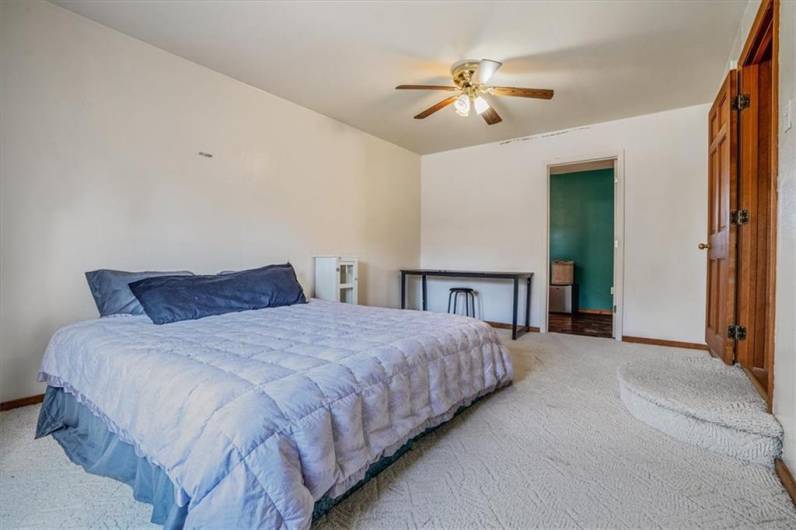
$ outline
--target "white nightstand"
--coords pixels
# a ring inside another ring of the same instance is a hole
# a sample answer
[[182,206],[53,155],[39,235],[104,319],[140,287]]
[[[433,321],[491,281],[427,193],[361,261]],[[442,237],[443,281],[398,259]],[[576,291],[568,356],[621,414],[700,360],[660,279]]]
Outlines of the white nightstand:
[[356,258],[335,256],[315,256],[315,297],[320,299],[353,304],[358,304],[358,262]]

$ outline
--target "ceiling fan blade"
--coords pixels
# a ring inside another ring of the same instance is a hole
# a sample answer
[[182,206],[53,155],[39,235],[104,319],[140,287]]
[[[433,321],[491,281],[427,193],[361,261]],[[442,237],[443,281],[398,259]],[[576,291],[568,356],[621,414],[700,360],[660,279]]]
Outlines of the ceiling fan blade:
[[414,117],[416,119],[423,119],[447,106],[451,104],[460,96],[455,95],[447,98],[437,103],[426,109]]
[[488,125],[493,125],[498,123],[502,121],[502,119],[499,115],[494,109],[491,105],[490,107],[480,114]]
[[475,78],[478,83],[483,84],[488,82],[494,74],[502,65],[502,63],[497,61],[486,59],[482,59],[479,63],[478,69],[475,73]]
[[400,85],[395,87],[396,90],[431,90],[454,91],[459,89],[454,86],[423,85]]
[[487,90],[492,94],[499,96],[507,96],[522,97],[544,99],[548,100],[553,98],[554,92],[553,90],[545,89],[521,88],[513,87],[491,87]]

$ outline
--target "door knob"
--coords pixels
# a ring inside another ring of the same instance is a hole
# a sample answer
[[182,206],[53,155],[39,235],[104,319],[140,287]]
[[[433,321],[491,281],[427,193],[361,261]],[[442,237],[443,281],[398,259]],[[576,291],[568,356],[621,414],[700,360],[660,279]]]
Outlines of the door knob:
[[701,250],[705,250],[710,248],[710,244],[704,243],[699,243],[698,248]]

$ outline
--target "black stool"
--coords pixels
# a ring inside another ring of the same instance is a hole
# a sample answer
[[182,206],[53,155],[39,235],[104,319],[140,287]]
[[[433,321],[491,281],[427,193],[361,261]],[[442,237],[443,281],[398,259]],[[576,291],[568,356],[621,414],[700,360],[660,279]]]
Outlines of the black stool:
[[[448,305],[448,313],[451,313],[451,303],[453,303],[453,314],[456,314],[458,298],[460,294],[464,295],[465,309],[465,315],[475,317],[475,298],[476,292],[473,288],[455,287],[450,289]],[[470,314],[470,309],[472,306],[472,314]]]

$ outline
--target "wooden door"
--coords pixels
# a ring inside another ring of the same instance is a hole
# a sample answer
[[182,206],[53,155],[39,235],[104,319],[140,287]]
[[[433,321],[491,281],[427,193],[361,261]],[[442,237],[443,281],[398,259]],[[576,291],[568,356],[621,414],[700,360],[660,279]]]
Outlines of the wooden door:
[[730,339],[728,332],[735,319],[736,275],[736,229],[730,218],[737,205],[737,113],[734,108],[737,92],[737,72],[733,69],[728,74],[714,102],[709,114],[709,162],[708,197],[708,244],[699,246],[707,250],[707,296],[706,319],[706,342],[712,354],[723,359],[728,365],[735,361],[735,341]]
[[737,343],[736,356],[738,363],[747,370],[765,389],[768,385],[766,332],[765,328],[769,314],[767,286],[768,282],[769,233],[770,161],[768,155],[771,133],[769,129],[770,77],[769,62],[745,66],[739,70],[739,92],[748,97],[748,105],[739,112],[740,149],[739,170],[739,208],[745,215],[743,223],[738,225],[738,285],[736,313],[739,321],[746,329],[746,339]]
[[738,262],[736,308],[737,323],[745,328],[745,339],[736,343],[736,361],[744,368],[763,395],[770,399],[773,387],[773,371],[776,246],[776,218],[777,192],[776,188],[778,123],[777,116],[778,39],[777,6],[772,2],[763,2],[739,61],[738,92],[744,96],[744,104],[738,112],[739,148],[738,175]]

